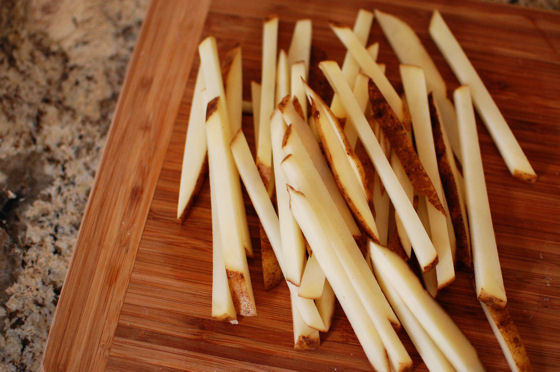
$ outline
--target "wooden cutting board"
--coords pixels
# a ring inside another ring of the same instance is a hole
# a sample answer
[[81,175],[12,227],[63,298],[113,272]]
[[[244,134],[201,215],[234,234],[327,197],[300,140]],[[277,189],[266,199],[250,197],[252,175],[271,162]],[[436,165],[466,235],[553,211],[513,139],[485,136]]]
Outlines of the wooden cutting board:
[[[249,81],[260,80],[262,19],[271,14],[280,16],[279,47],[287,48],[295,20],[307,17],[313,19],[313,47],[340,62],[345,50],[327,26],[328,19],[352,26],[358,8],[376,8],[400,16],[416,30],[452,90],[458,83],[427,33],[431,10],[439,9],[494,97],[539,176],[538,183],[531,185],[512,179],[485,129],[478,126],[491,208],[511,313],[519,328],[536,371],[555,370],[560,364],[560,127],[557,120],[560,116],[560,14],[477,2],[422,1],[365,2],[356,0],[311,2],[293,0],[281,1],[204,1],[154,0],[148,12],[126,79],[82,225],[72,261],[49,336],[43,364],[46,371],[91,370],[149,371],[154,370],[367,370],[371,368],[341,309],[337,308],[331,332],[322,335],[322,345],[316,352],[293,351],[289,296],[285,284],[267,293],[263,289],[258,250],[250,265],[259,316],[241,319],[239,326],[211,320],[211,224],[208,182],[203,188],[186,222],[180,226],[175,218],[182,154],[192,90],[198,65],[197,44],[204,36],[215,35],[222,52],[239,42],[243,49],[245,98],[249,98]],[[474,295],[471,274],[459,272],[456,282],[437,298],[472,342],[488,370],[503,371],[509,369]],[[375,21],[369,41],[380,41],[380,61],[388,64],[388,76],[395,84],[399,84],[397,60]],[[253,243],[258,248],[257,218],[246,198]],[[426,370],[404,332],[400,334],[415,362],[415,370]],[[243,118],[248,138],[252,138],[251,117]]]

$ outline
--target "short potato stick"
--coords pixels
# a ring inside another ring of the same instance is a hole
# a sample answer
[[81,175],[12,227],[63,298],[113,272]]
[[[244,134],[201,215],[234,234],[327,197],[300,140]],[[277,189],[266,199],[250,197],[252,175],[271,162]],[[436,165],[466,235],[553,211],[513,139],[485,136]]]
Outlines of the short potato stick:
[[430,222],[431,239],[438,253],[439,262],[436,266],[438,289],[442,289],[452,283],[455,278],[455,273],[453,255],[455,248],[450,245],[452,244],[448,230],[447,217],[450,213],[446,208],[445,198],[440,178],[432,132],[425,77],[422,69],[416,66],[400,65],[400,72],[406,96],[407,104],[409,109],[418,156],[424,167],[437,193],[438,198],[442,201],[444,212],[435,208],[430,202],[427,206],[428,217]]
[[536,182],[537,176],[501,112],[465,53],[438,11],[433,13],[429,28],[430,35],[442,53],[461,84],[470,86],[473,101],[476,108],[506,164],[511,174],[515,177],[528,182]]
[[204,98],[203,91],[205,88],[203,71],[200,67],[197,76],[191,106],[184,149],[182,164],[177,211],[177,219],[182,222],[185,218],[194,198],[202,186],[207,166],[207,146],[205,120],[206,103]]
[[473,346],[445,311],[439,305],[422,287],[418,279],[404,261],[394,253],[370,241],[372,256],[372,262],[377,276],[381,276],[383,281],[390,284],[409,309],[414,312],[415,317],[436,345],[442,352],[457,371],[466,372],[485,371]]
[[391,200],[402,220],[408,235],[411,239],[415,253],[423,271],[426,271],[437,264],[437,254],[412,205],[405,193],[390,165],[385,154],[355,99],[336,62],[328,61],[322,61],[319,66],[326,76],[334,90],[339,94],[349,116],[356,127],[360,138]]
[[320,298],[323,293],[325,281],[325,277],[323,272],[319,265],[317,260],[315,256],[311,255],[308,259],[306,264],[298,291],[298,295],[305,298],[316,299]]
[[463,156],[463,168],[467,209],[468,213],[477,296],[480,301],[492,306],[504,307],[507,302],[491,215],[486,186],[475,120],[469,87],[463,86],[456,89],[454,93],[455,105],[457,110],[460,139]]

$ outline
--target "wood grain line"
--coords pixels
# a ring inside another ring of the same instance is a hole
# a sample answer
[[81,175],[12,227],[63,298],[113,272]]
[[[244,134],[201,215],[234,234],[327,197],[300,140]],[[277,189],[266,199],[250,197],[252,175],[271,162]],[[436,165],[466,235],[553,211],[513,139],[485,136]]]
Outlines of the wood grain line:
[[[91,371],[103,370],[106,364],[139,243],[172,130],[197,46],[197,42],[209,7],[209,1],[153,0],[142,27],[117,106],[105,149],[88,202],[71,263],[62,291],[49,335],[43,361],[43,370],[50,371],[86,370]],[[183,37],[188,33],[190,38]]]

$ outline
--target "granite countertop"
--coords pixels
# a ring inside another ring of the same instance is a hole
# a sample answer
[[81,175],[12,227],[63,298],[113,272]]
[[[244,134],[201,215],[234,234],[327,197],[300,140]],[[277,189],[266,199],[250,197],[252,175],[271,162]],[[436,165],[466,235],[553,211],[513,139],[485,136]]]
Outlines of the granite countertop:
[[[82,215],[104,145],[108,129],[131,53],[149,2],[145,0],[2,0],[0,7],[0,371],[38,370],[49,327],[72,253]],[[521,5],[560,10],[560,0],[500,0]]]

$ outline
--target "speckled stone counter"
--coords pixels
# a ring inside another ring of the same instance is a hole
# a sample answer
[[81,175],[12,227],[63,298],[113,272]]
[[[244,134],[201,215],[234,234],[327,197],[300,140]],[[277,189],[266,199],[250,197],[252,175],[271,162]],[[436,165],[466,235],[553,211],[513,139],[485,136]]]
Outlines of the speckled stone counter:
[[84,209],[128,62],[148,4],[148,0],[82,0],[78,1],[44,0],[25,1],[17,0],[1,0],[0,5],[0,343],[0,371],[37,370],[52,317],[70,259]]
[[[103,148],[111,117],[142,20],[148,7],[149,0],[1,0],[0,5],[0,372],[38,370],[49,326],[69,263],[87,198]],[[560,10],[560,0],[501,0],[521,5]]]

